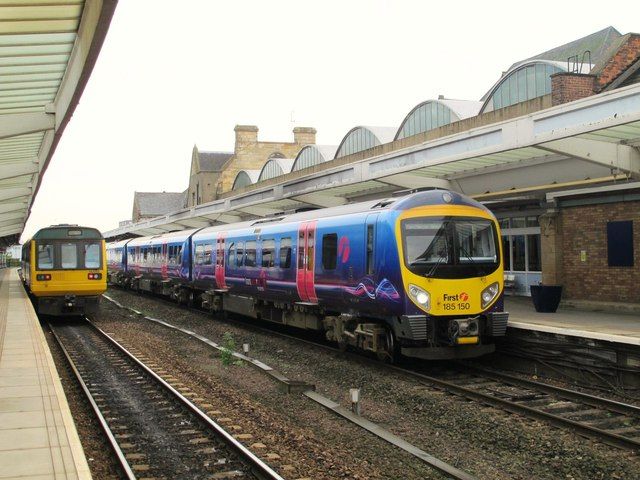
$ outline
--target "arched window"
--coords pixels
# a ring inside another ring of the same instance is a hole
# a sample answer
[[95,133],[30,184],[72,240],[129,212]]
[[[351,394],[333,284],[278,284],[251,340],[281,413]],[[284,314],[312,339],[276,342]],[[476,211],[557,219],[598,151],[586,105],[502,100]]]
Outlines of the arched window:
[[260,172],[259,170],[242,170],[237,173],[231,190],[237,190],[245,187],[252,184],[256,183],[259,176]]
[[503,108],[551,93],[551,75],[567,70],[561,62],[537,61],[521,65],[514,68],[503,77],[493,88],[488,95],[486,100],[480,113],[484,113]]
[[391,127],[370,127],[361,126],[351,129],[343,139],[337,151],[335,158],[337,158],[353,154],[358,152],[363,151],[393,140],[395,133],[395,128]]
[[333,159],[335,155],[337,148],[336,146],[307,145],[300,150],[295,160],[291,171],[301,170],[326,161]]
[[266,162],[259,174],[258,178],[258,182],[266,180],[280,176],[290,172],[294,161],[293,159],[277,158],[272,158]]

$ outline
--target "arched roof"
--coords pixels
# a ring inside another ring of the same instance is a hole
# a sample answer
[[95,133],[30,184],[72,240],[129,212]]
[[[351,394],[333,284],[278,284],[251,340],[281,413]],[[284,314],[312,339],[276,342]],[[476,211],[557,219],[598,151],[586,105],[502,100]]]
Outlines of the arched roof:
[[338,147],[336,154],[334,158],[338,158],[362,151],[386,143],[393,141],[396,131],[396,127],[357,126],[350,130],[345,136]]
[[334,158],[338,147],[336,146],[310,144],[305,146],[301,149],[296,157],[293,165],[291,171],[296,171],[330,160]]
[[232,190],[240,189],[257,182],[261,171],[259,170],[240,170],[237,174],[235,178],[233,183]]
[[266,180],[280,176],[290,172],[292,167],[294,163],[294,159],[278,158],[274,158],[272,157],[266,162],[260,171],[258,178],[258,182]]
[[[551,83],[550,74],[567,71],[567,62],[536,59],[519,63],[506,72],[482,98],[484,102],[480,114],[506,107],[551,93]],[[580,73],[589,73],[592,68],[592,64],[584,64]]]
[[434,99],[421,102],[409,112],[401,124],[396,134],[394,139],[400,139],[428,131],[435,128],[457,121],[477,115],[482,106],[482,102],[460,100]]

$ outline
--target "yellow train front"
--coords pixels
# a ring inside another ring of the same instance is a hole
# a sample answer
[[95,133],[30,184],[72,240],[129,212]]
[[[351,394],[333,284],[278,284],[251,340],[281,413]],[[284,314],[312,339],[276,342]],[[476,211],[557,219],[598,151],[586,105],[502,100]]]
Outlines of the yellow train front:
[[63,224],[51,226],[40,230],[28,241],[23,245],[21,262],[23,280],[33,300],[36,311],[41,314],[58,316],[81,315],[97,311],[101,294],[106,291],[106,263],[105,242],[100,232],[94,228]]

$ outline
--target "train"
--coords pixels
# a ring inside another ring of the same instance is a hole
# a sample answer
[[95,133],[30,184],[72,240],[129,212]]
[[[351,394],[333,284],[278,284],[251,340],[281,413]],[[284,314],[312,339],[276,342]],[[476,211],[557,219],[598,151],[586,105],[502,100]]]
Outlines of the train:
[[272,216],[247,221],[117,241],[107,244],[108,281],[115,285],[165,296],[183,304],[196,305],[216,314],[225,315],[230,312],[297,328],[319,331],[342,348],[352,347],[372,353],[383,360],[392,362],[402,357],[432,360],[470,358],[494,352],[496,337],[505,336],[508,316],[503,307],[504,281],[502,245],[498,221],[484,205],[459,193],[447,190],[413,191],[391,198]]
[[94,228],[68,224],[60,224],[40,229],[22,246],[20,275],[38,313],[55,316],[79,316],[98,311],[101,296],[107,289],[106,243],[100,231]]

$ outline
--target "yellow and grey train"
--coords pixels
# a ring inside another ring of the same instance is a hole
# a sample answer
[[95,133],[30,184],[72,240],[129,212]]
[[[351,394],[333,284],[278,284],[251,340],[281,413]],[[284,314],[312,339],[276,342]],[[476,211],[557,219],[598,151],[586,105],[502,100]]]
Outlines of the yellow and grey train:
[[106,291],[106,255],[104,239],[98,229],[74,225],[62,224],[41,229],[22,246],[21,275],[26,287],[32,298],[36,311],[41,314],[57,316],[79,315],[96,312],[101,294]]

